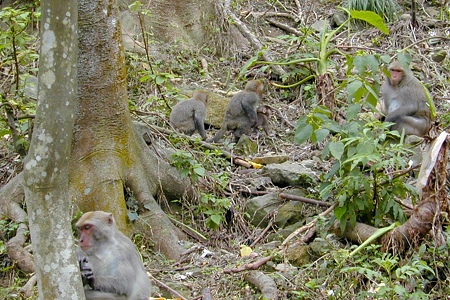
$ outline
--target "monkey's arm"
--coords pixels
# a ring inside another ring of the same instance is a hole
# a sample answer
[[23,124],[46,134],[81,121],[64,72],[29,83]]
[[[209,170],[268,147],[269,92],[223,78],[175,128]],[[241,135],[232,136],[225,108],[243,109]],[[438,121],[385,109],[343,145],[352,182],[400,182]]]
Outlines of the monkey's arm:
[[407,105],[402,105],[387,114],[385,121],[388,122],[395,122],[400,118],[404,116],[413,116],[417,111],[418,110],[417,105],[409,104],[405,104]]
[[257,123],[257,116],[255,108],[254,109],[255,105],[251,105],[249,102],[251,101],[242,101],[242,104],[241,104],[244,111],[249,117],[250,121],[250,127],[255,127],[255,126]]
[[87,256],[81,249],[77,249],[77,257],[81,274],[83,286],[88,284],[92,289],[94,285],[94,276],[91,265],[90,264]]
[[200,113],[201,112],[196,111],[194,117],[195,128],[198,130],[203,140],[206,140],[206,134],[204,126],[204,121],[205,117],[204,114]]

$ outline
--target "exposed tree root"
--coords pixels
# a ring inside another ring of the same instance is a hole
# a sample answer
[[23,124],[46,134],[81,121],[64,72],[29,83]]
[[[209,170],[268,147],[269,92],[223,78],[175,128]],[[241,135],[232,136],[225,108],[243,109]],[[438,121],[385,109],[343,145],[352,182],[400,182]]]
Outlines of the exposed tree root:
[[277,292],[277,287],[273,279],[267,275],[260,271],[254,270],[253,270],[244,275],[244,277],[247,281],[255,286],[261,291],[263,299],[274,300],[278,299]]
[[20,292],[23,296],[23,298],[27,299],[31,297],[33,294],[33,289],[37,282],[37,277],[34,273],[23,287],[21,287]]
[[6,218],[10,219],[14,222],[19,224],[16,234],[13,238],[6,242],[6,248],[8,255],[18,266],[23,272],[31,273],[35,272],[35,268],[32,256],[28,251],[24,249],[24,245],[29,238],[29,234],[27,213],[23,209],[21,203],[24,203],[24,191],[22,185],[23,175],[19,174],[6,184],[0,191],[0,219]]

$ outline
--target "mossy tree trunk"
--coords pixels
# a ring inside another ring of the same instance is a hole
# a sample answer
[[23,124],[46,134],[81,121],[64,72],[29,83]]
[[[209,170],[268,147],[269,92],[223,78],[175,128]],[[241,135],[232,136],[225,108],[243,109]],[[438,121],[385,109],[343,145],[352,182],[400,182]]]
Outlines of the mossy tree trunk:
[[101,210],[112,212],[122,230],[126,229],[127,215],[124,191],[127,187],[142,206],[148,209],[147,213],[142,217],[149,226],[148,233],[152,236],[158,250],[162,251],[168,258],[177,259],[182,252],[177,239],[184,236],[170,221],[155,200],[154,195],[161,191],[176,197],[182,197],[184,193],[190,191],[190,182],[180,179],[177,171],[148,148],[141,137],[136,134],[129,111],[126,86],[126,73],[121,38],[121,30],[115,0],[110,0],[102,2],[83,0],[79,3],[79,33],[78,84],[79,105],[76,120],[72,149],[72,159],[70,177],[70,193],[73,200],[82,211]]

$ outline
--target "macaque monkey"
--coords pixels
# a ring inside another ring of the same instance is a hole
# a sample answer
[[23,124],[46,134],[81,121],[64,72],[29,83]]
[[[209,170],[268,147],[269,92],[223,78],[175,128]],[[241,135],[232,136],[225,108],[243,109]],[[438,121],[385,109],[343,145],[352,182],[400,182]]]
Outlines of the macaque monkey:
[[207,138],[205,130],[204,123],[206,115],[206,108],[208,97],[207,92],[203,91],[195,91],[191,99],[183,101],[179,103],[174,106],[170,115],[170,120],[174,126],[178,128],[182,132],[190,136],[197,130],[201,136],[204,141]]
[[77,254],[82,276],[83,284],[86,285],[85,291],[86,299],[116,299],[139,300],[148,300],[151,292],[151,283],[141,260],[141,257],[135,246],[130,239],[120,232],[117,228],[112,214],[101,211],[86,212],[76,224],[79,236],[79,249],[77,249]]
[[216,142],[220,140],[227,131],[232,131],[236,143],[243,134],[247,134],[257,125],[257,117],[256,108],[262,96],[264,88],[264,82],[257,80],[251,80],[246,85],[244,89],[232,97],[227,107],[222,125],[220,130],[213,138],[208,141],[212,142]]
[[271,110],[269,106],[265,105],[260,105],[257,109],[256,111],[257,115],[257,122],[254,128],[257,129],[261,127],[262,127],[267,136],[269,136],[268,126],[268,122],[271,116],[272,111]]
[[425,89],[420,82],[409,69],[404,69],[399,62],[395,61],[390,64],[389,69],[390,75],[381,86],[381,92],[384,104],[384,110],[382,111],[386,116],[384,121],[396,123],[391,128],[391,130],[396,130],[401,133],[404,131],[405,135],[415,135],[421,137],[425,136],[429,131],[431,124],[431,114],[426,95]]

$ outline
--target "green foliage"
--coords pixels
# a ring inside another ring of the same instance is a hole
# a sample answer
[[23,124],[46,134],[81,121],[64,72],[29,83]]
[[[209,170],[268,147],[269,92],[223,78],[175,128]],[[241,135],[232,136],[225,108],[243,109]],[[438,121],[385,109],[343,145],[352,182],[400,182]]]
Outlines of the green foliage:
[[203,166],[195,159],[192,153],[181,150],[179,150],[171,155],[171,164],[177,168],[180,172],[182,178],[188,177],[194,182],[198,181],[199,177],[205,176],[205,170]]
[[14,69],[17,75],[20,73],[19,66],[25,66],[38,59],[38,55],[33,47],[29,47],[36,41],[36,36],[27,32],[26,30],[33,18],[40,18],[40,12],[31,13],[26,7],[16,9],[9,7],[5,7],[0,12],[0,21],[4,23],[8,29],[0,31],[0,43],[1,63],[2,67],[10,65],[9,66]]
[[[226,185],[230,175],[226,172],[211,172],[206,176],[207,169],[212,169],[216,166],[225,164],[220,150],[207,150],[201,154],[198,154],[198,157],[203,157],[203,161],[200,163],[196,157],[190,152],[179,150],[171,155],[171,163],[179,170],[182,177],[189,177],[193,183],[197,182],[201,177],[204,180],[210,180],[211,182],[210,186],[218,185],[221,191]],[[205,219],[205,227],[212,229],[218,229],[223,223],[225,219],[225,215],[231,206],[230,200],[227,198],[218,197],[210,193],[200,192],[201,197],[198,202],[188,203],[189,209],[193,209],[194,217],[198,218],[204,215]]]
[[354,276],[359,273],[373,283],[369,289],[365,291],[360,291],[357,296],[357,299],[366,299],[366,297],[372,297],[375,299],[429,299],[423,289],[423,285],[419,283],[421,277],[425,281],[428,276],[435,276],[434,270],[428,266],[427,262],[417,256],[413,257],[407,262],[402,262],[400,258],[389,253],[382,252],[378,252],[379,245],[372,245],[367,248],[368,253],[362,253],[360,257],[355,260],[355,265],[350,267],[345,267],[340,270],[341,274],[346,274],[350,276]]
[[29,142],[27,135],[30,124],[26,118],[19,119],[19,115],[25,115],[34,113],[35,109],[35,104],[28,101],[24,101],[22,94],[24,85],[24,78],[30,73],[38,71],[34,64],[38,59],[38,55],[35,49],[36,36],[27,30],[33,20],[40,17],[39,10],[32,12],[28,6],[23,6],[19,8],[5,7],[0,11],[0,21],[4,26],[0,32],[0,64],[1,68],[12,70],[13,80],[9,79],[5,79],[0,100],[0,105],[6,112],[7,118],[2,119],[2,125],[0,128],[0,137],[12,137],[12,141],[13,151],[25,155]]
[[309,265],[302,266],[296,273],[295,277],[291,282],[296,286],[295,291],[302,291],[301,297],[292,299],[311,299],[318,298],[337,299],[446,299],[449,292],[448,280],[443,279],[448,277],[449,266],[448,255],[449,244],[448,233],[443,233],[448,242],[438,248],[434,245],[423,245],[403,257],[396,256],[380,250],[380,245],[371,244],[351,257],[349,253],[357,246],[353,246],[349,249],[344,249],[335,243],[334,238],[326,234],[316,238],[316,242],[326,247],[325,254],[316,253],[318,259]]
[[225,215],[230,208],[231,204],[230,199],[226,198],[218,198],[211,194],[201,193],[201,197],[200,202],[196,208],[199,212],[204,214],[207,216],[206,223],[207,228],[214,229],[218,229],[225,219]]
[[348,0],[347,6],[349,10],[369,11],[373,12],[383,17],[386,22],[391,22],[395,20],[397,13],[399,9],[399,6],[395,0],[385,0],[381,1],[377,0]]
[[311,53],[296,53],[284,61],[280,62],[266,62],[257,60],[261,53],[249,61],[241,70],[241,75],[251,67],[257,64],[269,64],[291,66],[291,65],[310,64],[315,65],[311,69],[307,71],[297,68],[284,75],[283,80],[292,77],[304,77],[302,79],[293,84],[284,86],[273,83],[274,86],[285,88],[291,88],[305,83],[329,72],[329,66],[332,62],[330,57],[335,54],[345,55],[337,48],[333,47],[332,40],[351,20],[362,20],[372,25],[382,31],[383,33],[388,34],[389,30],[380,16],[373,12],[369,11],[363,11],[349,10],[342,8],[348,15],[348,19],[336,29],[330,31],[325,28],[320,32],[319,43],[313,38],[307,38],[312,35],[311,29],[302,29],[310,32],[305,34],[305,37],[280,37],[287,40],[296,41],[312,48]]
[[[334,164],[330,171],[323,176],[323,181],[320,187],[320,194],[323,199],[334,198],[339,203],[334,212],[343,230],[347,224],[353,225],[358,219],[376,225],[381,225],[386,217],[402,222],[406,220],[401,206],[394,198],[416,197],[416,193],[413,187],[403,182],[402,177],[393,175],[405,168],[405,157],[413,152],[403,144],[403,138],[396,132],[391,132],[387,129],[391,124],[381,122],[371,114],[363,111],[374,111],[377,103],[380,83],[380,78],[375,74],[380,67],[380,60],[385,58],[378,58],[372,55],[365,55],[361,54],[347,59],[348,79],[341,84],[341,89],[345,89],[348,95],[348,105],[342,108],[346,115],[346,120],[339,123],[331,118],[331,112],[325,106],[315,106],[310,113],[298,121],[295,138],[295,142],[302,143],[309,139],[315,143],[324,142],[325,146],[322,154],[322,159],[329,158],[333,160]],[[351,70],[356,70],[355,74],[351,74]]]

